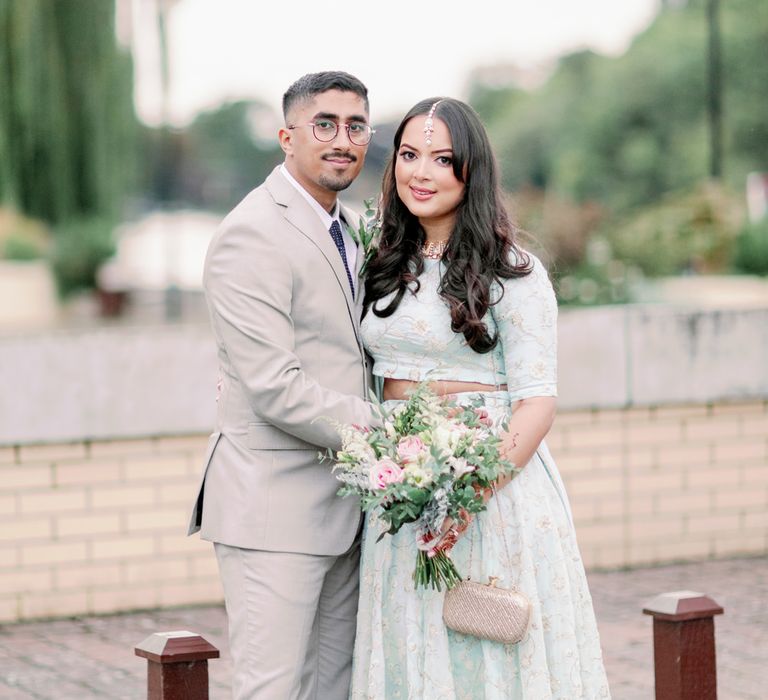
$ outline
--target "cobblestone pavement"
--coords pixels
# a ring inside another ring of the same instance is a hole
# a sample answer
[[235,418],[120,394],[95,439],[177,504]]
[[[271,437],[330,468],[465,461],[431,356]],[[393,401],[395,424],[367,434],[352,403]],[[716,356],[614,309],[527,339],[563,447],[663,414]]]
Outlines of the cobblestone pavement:
[[[659,593],[687,589],[707,593],[725,608],[725,614],[716,618],[719,700],[762,700],[768,696],[763,679],[768,659],[768,558],[706,562],[617,572],[591,573],[589,578],[601,631],[603,648],[614,700],[653,700],[652,619],[640,613],[644,603]],[[0,697],[4,700],[89,700],[98,698],[141,700],[146,697],[146,661],[134,655],[133,647],[153,632],[186,629],[199,633],[222,651],[222,659],[209,661],[211,700],[228,700],[230,667],[226,638],[226,621],[222,607],[210,606],[10,625],[0,628]]]

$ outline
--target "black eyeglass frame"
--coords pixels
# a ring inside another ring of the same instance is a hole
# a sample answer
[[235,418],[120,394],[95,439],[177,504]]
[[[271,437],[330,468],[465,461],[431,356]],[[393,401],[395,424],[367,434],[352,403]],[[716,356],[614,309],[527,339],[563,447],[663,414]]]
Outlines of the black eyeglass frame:
[[[330,119],[322,121],[327,121],[335,125],[336,129],[331,137],[326,139],[320,138],[316,131],[317,122],[312,122],[301,125],[290,125],[285,128],[292,130],[298,128],[307,126],[312,127],[313,135],[316,140],[323,143],[331,143],[338,135],[340,128],[343,127],[347,129],[347,136],[350,142],[356,145],[361,146],[368,145],[376,131],[369,124],[365,124],[361,122],[354,122],[353,124],[345,123],[340,124]],[[364,126],[367,130],[367,140],[363,143],[359,143],[353,139],[349,128],[354,125]]]

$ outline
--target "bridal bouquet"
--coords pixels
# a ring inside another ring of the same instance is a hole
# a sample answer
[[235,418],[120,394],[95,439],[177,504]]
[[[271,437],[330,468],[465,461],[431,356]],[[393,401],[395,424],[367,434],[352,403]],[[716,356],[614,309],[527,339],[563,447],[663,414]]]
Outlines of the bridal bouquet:
[[500,439],[494,432],[487,412],[479,403],[462,406],[437,396],[424,384],[418,386],[407,401],[399,404],[391,412],[379,405],[383,425],[374,429],[341,425],[342,448],[335,456],[334,474],[343,484],[339,491],[340,496],[358,495],[364,511],[376,510],[378,518],[387,526],[389,534],[396,534],[405,523],[417,523],[419,549],[414,574],[415,587],[450,588],[461,579],[446,548],[441,549],[444,520],[449,516],[459,525],[469,516],[485,509],[482,493],[501,476],[515,471],[515,466],[501,457]]

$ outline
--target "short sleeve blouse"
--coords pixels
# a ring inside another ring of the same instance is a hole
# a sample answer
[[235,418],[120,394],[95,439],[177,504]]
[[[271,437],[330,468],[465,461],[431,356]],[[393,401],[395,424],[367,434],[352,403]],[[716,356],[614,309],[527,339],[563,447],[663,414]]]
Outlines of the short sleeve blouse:
[[[451,331],[449,306],[437,293],[444,266],[440,260],[425,259],[418,292],[406,292],[394,314],[386,318],[377,317],[370,308],[362,323],[363,342],[374,361],[373,375],[419,381],[447,380],[475,382],[491,385],[506,384],[511,400],[542,396],[556,396],[557,332],[557,303],[547,272],[539,259],[529,253],[533,270],[525,277],[511,278],[492,286],[491,296],[494,303],[483,320],[492,332],[498,330],[499,342],[492,352],[481,354],[471,349],[462,335]],[[393,294],[378,301],[376,307],[383,308],[391,301]]]

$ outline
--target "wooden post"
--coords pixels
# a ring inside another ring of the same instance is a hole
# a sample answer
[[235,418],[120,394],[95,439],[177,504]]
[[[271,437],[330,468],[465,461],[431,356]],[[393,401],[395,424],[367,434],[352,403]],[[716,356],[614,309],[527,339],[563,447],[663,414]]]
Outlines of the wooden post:
[[174,631],[170,632],[152,634],[135,647],[135,654],[148,660],[147,700],[209,700],[209,693],[207,659],[212,658],[219,658],[220,651],[196,633],[187,631]]
[[679,591],[659,595],[647,604],[642,613],[653,616],[655,683],[655,700],[717,700],[714,619],[714,615],[723,614],[723,608],[705,594],[690,591]]

